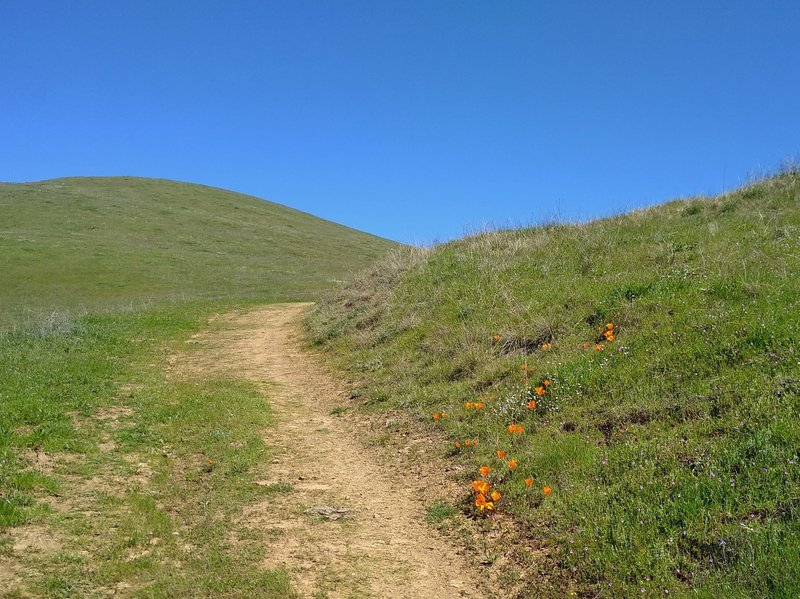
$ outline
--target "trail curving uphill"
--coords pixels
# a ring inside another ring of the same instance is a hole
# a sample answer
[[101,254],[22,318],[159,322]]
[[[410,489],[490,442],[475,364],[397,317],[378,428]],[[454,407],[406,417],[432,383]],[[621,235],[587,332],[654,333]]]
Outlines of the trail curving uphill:
[[275,453],[265,485],[285,485],[287,491],[246,509],[243,518],[252,534],[261,535],[267,548],[266,568],[286,567],[298,592],[304,597],[353,598],[417,598],[444,599],[479,596],[475,579],[457,551],[424,522],[425,507],[404,488],[403,475],[382,466],[357,437],[366,432],[331,412],[345,391],[344,386],[321,371],[314,357],[303,351],[300,344],[299,319],[310,304],[282,304],[220,316],[209,330],[194,337],[196,350],[178,357],[173,365],[181,374],[243,377],[261,384],[275,417],[275,425],[263,435]]

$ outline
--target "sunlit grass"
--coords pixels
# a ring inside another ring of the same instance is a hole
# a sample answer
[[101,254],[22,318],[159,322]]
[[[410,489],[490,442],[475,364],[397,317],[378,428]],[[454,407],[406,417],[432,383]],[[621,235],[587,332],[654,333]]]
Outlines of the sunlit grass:
[[[0,529],[11,534],[30,525],[59,541],[52,550],[17,552],[8,547],[0,549],[24,569],[19,588],[43,596],[90,596],[118,591],[140,597],[293,597],[286,572],[265,569],[260,565],[270,545],[239,521],[245,506],[291,489],[289,485],[257,485],[254,481],[265,476],[270,453],[260,434],[272,421],[263,393],[249,383],[230,379],[194,381],[165,377],[164,352],[204,324],[211,307],[198,304],[177,309],[83,317],[53,331],[18,331],[0,336],[0,427]],[[35,456],[47,456],[46,470]]]
[[789,172],[720,197],[685,200],[583,225],[551,224],[535,228],[484,233],[422,252],[398,254],[329,296],[309,317],[309,332],[359,384],[369,409],[405,409],[424,426],[438,426],[451,438],[441,455],[465,464],[463,509],[481,519],[511,514],[523,532],[549,547],[549,574],[540,592],[579,590],[589,596],[798,596],[800,576],[798,514],[800,487],[800,175]]
[[23,327],[29,322],[39,323],[54,312],[84,313],[112,310],[140,310],[144,306],[198,299],[252,298],[265,302],[310,300],[348,274],[366,266],[397,244],[292,209],[249,196],[205,186],[164,180],[127,177],[78,177],[22,184],[0,184],[0,254],[4,263],[0,275],[0,328]]

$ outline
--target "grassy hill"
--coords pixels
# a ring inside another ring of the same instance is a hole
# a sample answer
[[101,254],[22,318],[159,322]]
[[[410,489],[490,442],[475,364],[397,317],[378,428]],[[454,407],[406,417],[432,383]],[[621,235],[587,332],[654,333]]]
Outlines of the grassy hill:
[[58,179],[26,184],[0,184],[0,325],[55,309],[102,309],[145,302],[205,298],[249,297],[267,300],[308,300],[348,273],[364,267],[396,244],[271,202],[216,188],[163,180],[120,177]]
[[210,316],[255,302],[313,299],[336,281],[398,245],[279,205],[219,189],[168,181],[130,178],[79,178],[0,186],[0,595],[6,597],[124,596],[129,597],[295,597],[287,571],[262,566],[271,544],[256,539],[246,526],[245,509],[287,489],[283,486],[255,484],[269,474],[271,450],[262,434],[273,424],[265,388],[231,376],[184,381],[170,372],[168,358],[194,349],[193,335],[209,326]]
[[[307,323],[314,338],[356,380],[373,410],[404,410],[416,416],[421,426],[441,427],[451,439],[439,454],[465,466],[463,509],[483,518],[470,482],[484,479],[502,493],[491,518],[512,517],[521,535],[544,552],[530,561],[532,596],[638,597],[643,596],[739,597],[800,597],[800,316],[800,173],[788,172],[719,197],[682,200],[586,224],[545,226],[480,234],[434,248],[399,252],[320,302]],[[485,478],[477,470],[483,464],[492,470]],[[523,432],[509,432],[509,425],[519,425]]]

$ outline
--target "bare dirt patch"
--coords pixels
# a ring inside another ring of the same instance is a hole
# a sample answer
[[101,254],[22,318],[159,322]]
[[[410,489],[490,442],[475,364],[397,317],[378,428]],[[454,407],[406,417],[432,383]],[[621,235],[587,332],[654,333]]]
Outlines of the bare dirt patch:
[[[450,543],[424,522],[425,506],[412,473],[399,473],[368,451],[362,439],[386,432],[366,422],[353,422],[330,413],[348,397],[348,387],[324,374],[315,358],[301,351],[298,320],[308,305],[289,304],[218,316],[207,333],[193,337],[193,349],[170,360],[173,377],[190,378],[213,376],[241,376],[263,385],[277,424],[263,434],[275,453],[266,485],[280,485],[281,491],[244,511],[239,525],[260,536],[268,550],[264,568],[285,567],[292,575],[294,584],[303,598],[323,594],[329,597],[435,597],[441,599],[479,596],[476,573]],[[321,505],[347,517],[327,518],[315,510]]]
[[54,530],[48,527],[37,525],[30,525],[11,529],[9,533],[11,540],[10,546],[14,553],[19,554],[41,554],[52,553],[61,549],[61,540]]

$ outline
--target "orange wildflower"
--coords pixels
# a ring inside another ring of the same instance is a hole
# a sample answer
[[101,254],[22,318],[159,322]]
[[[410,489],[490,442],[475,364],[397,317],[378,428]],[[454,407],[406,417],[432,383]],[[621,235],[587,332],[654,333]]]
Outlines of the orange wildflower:
[[594,348],[595,351],[602,351],[604,348],[605,347],[601,344],[596,344]]
[[474,407],[474,403],[470,401],[468,402],[466,402],[465,405],[466,409],[471,409]]
[[610,331],[614,329],[614,325],[613,322],[610,322],[605,325],[606,330],[608,330]]
[[499,459],[503,459],[505,457],[506,453],[504,450],[498,449],[496,452],[497,455]]
[[590,343],[588,342],[584,342],[581,347],[583,348],[581,349],[588,349],[590,345]]
[[458,450],[459,447],[460,449],[462,445],[461,442],[457,441],[455,442],[455,446]]
[[469,447],[471,445],[471,441],[469,440],[464,440],[463,444],[465,447]]
[[513,469],[517,468],[518,464],[518,462],[516,459],[512,459],[507,462],[508,467],[513,470]]
[[536,386],[534,390],[536,394],[537,395],[541,397],[541,396],[545,395],[546,391],[546,390],[544,386]]
[[476,410],[484,409],[485,405],[483,402],[476,402],[474,406]]
[[549,379],[544,379],[543,384],[546,387],[550,387],[552,383],[553,382]]
[[493,340],[496,342],[500,340],[501,338],[502,337],[498,334],[497,334],[493,336]]
[[441,418],[444,419],[447,417],[447,413],[443,412],[441,414]]
[[541,345],[541,349],[544,351],[551,349],[551,343],[544,343]]
[[485,494],[489,492],[491,488],[491,484],[487,482],[483,481],[479,481],[475,480],[477,481],[472,481],[472,487],[475,492],[479,494]]
[[527,370],[527,364],[523,363],[520,367],[523,371]]
[[441,416],[439,413],[434,413],[433,415],[433,419],[435,420],[439,420]]
[[490,496],[493,502],[496,502],[500,500],[502,496],[500,493],[495,490],[491,492]]
[[472,441],[472,445],[475,446],[478,444],[478,440],[477,439],[473,439]]
[[537,406],[536,401],[532,399],[527,404],[528,409],[533,410],[535,410]]
[[510,424],[509,424],[507,428],[508,432],[512,434],[517,433],[522,433],[524,430],[523,426],[518,424],[512,424],[514,423]]
[[485,494],[480,494],[476,497],[475,504],[482,513],[485,509],[490,511],[494,509],[494,504],[490,501],[486,501]]
[[490,468],[489,467],[484,465],[480,467],[479,471],[481,475],[481,476],[486,477],[488,476],[490,472]]
[[529,488],[532,486],[533,482],[533,478],[529,477],[524,480],[526,486]]
[[605,337],[608,342],[614,342],[615,340],[615,336],[612,332],[612,334],[606,334]]
[[549,496],[552,492],[552,489],[548,486],[544,486],[543,489],[543,493],[545,496]]

